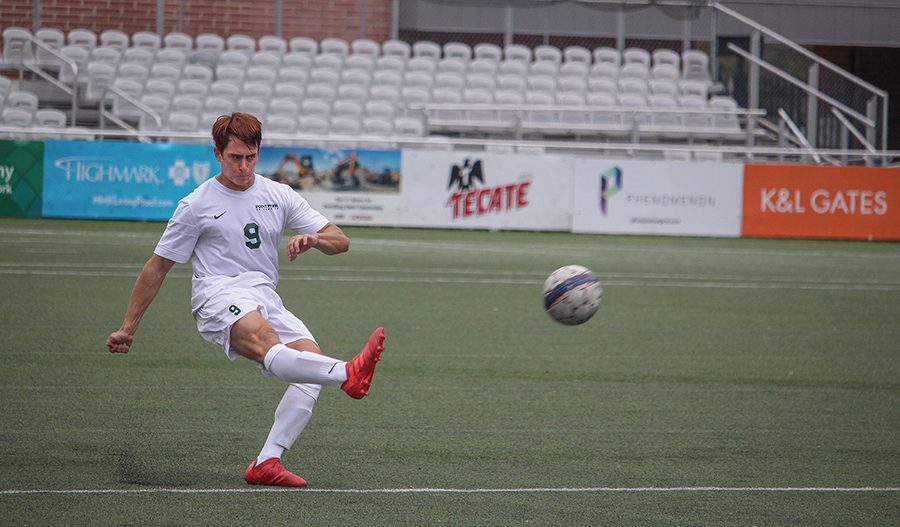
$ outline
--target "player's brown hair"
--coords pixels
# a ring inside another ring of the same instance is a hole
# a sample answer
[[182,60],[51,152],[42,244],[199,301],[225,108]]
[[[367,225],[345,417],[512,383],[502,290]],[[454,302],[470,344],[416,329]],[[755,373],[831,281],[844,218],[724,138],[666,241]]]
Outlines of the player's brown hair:
[[262,131],[262,127],[260,121],[252,114],[239,112],[235,112],[229,115],[222,115],[215,122],[212,127],[212,136],[216,147],[220,153],[224,151],[231,137],[234,137],[247,145],[259,147],[261,143]]

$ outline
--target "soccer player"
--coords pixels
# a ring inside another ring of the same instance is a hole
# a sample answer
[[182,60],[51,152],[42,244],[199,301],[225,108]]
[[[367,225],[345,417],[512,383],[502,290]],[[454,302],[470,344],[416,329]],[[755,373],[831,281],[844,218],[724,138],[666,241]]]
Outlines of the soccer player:
[[107,338],[107,347],[111,353],[127,353],[142,317],[174,264],[191,262],[193,270],[191,308],[200,334],[209,342],[222,346],[230,361],[242,356],[257,363],[265,375],[274,375],[290,384],[275,411],[274,423],[262,450],[245,471],[244,480],[250,484],[306,487],[307,481],[285,469],[279,460],[307,425],[322,385],[338,387],[356,400],[367,396],[376,364],[383,350],[384,328],[378,327],[360,352],[347,363],[324,355],[305,324],[285,308],[275,288],[278,282],[278,247],[285,228],[297,232],[288,240],[287,253],[290,262],[313,247],[328,256],[348,251],[350,241],[343,231],[311,207],[295,190],[254,173],[262,135],[261,124],[253,115],[238,112],[218,118],[212,128],[215,158],[221,163],[221,171],[180,201],[152,255],[141,270],[131,293],[122,326]]

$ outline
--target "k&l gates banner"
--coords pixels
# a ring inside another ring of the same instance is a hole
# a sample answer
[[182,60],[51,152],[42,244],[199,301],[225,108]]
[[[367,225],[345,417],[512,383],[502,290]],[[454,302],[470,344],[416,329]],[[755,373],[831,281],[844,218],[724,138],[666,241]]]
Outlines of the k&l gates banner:
[[211,145],[149,144],[122,142],[46,141],[44,153],[44,174],[43,215],[47,217],[121,219],[167,220],[173,212],[179,200],[220,170]]
[[868,239],[887,240],[900,240],[900,170],[893,168],[865,167],[842,167],[799,165],[746,165],[744,180],[743,236]]

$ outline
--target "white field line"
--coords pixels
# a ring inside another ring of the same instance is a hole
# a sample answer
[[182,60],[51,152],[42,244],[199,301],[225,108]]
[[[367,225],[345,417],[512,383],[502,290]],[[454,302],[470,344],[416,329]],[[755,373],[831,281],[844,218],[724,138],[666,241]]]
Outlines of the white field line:
[[[700,281],[673,280],[667,281],[628,280],[602,280],[603,286],[630,287],[657,287],[711,289],[752,289],[765,290],[792,289],[822,291],[870,291],[887,292],[900,291],[900,283],[849,283],[801,282],[772,282],[732,281],[698,278]],[[432,276],[412,277],[408,276],[328,275],[297,275],[290,274],[281,276],[280,281],[315,281],[369,283],[411,283],[434,284],[438,283],[453,284],[521,285],[538,286],[543,283],[543,279],[490,278]],[[133,280],[137,277],[138,270],[124,271],[63,269],[26,269],[0,268],[0,275],[76,276],[85,277],[129,278]],[[190,273],[172,272],[167,276],[174,279],[190,278]]]
[[[451,431],[441,428],[420,428],[408,427],[407,429],[421,435],[440,435],[444,437],[489,436],[514,435],[519,438],[533,435],[564,436],[576,433],[589,433],[625,436],[633,435],[650,436],[684,436],[695,437],[713,435],[720,437],[725,433],[744,437],[754,434],[776,434],[809,437],[809,429],[802,428],[790,430],[780,427],[739,429],[730,427],[726,431],[722,429],[660,429],[612,428],[598,425],[594,427],[566,427],[564,431],[559,428],[498,428],[492,427],[488,429],[464,428],[456,428]],[[165,428],[153,426],[153,432],[157,434],[202,436],[211,435],[233,435],[237,432],[233,428],[219,429],[206,427],[200,428]],[[888,435],[895,434],[896,430],[886,429],[880,430],[856,429],[828,430],[817,428],[814,433],[821,434],[855,436]],[[67,427],[60,433],[71,434],[106,434],[119,436],[135,430],[132,428],[81,428]],[[52,430],[37,428],[18,428],[2,432],[6,436],[23,436],[40,435],[45,437],[60,432],[57,428]],[[363,427],[353,428],[343,427],[342,430],[355,433],[375,432],[372,427]],[[381,433],[397,431],[399,427],[381,427],[376,432]],[[246,437],[255,437],[257,432],[241,431]]]
[[30,229],[6,228],[0,229],[0,233],[3,237],[18,236],[32,237],[37,236],[50,236],[62,241],[69,237],[93,237],[102,239],[111,237],[131,239],[147,239],[154,238],[158,239],[165,227],[161,222],[159,234],[145,233],[127,231],[105,230],[88,230]]
[[[714,248],[682,243],[675,245],[661,243],[658,239],[649,240],[647,245],[623,244],[601,239],[598,234],[597,243],[586,243],[589,237],[583,241],[568,243],[557,243],[504,241],[499,243],[493,240],[456,241],[452,242],[379,238],[353,239],[353,246],[361,245],[371,249],[462,252],[533,255],[536,251],[541,253],[564,252],[571,255],[592,254],[612,252],[714,254],[721,255],[811,257],[887,258],[900,260],[900,252],[869,252],[861,250],[862,244],[852,250],[833,251],[796,249],[779,249],[726,247]],[[0,228],[0,243],[15,243],[18,247],[25,243],[45,244],[46,241],[34,238],[41,236],[53,237],[53,244],[108,245],[111,238],[146,244],[151,247],[155,245],[165,226],[161,223],[159,233],[105,230],[99,231],[45,229],[16,229]]]
[[[311,272],[334,273],[358,273],[362,270],[368,273],[378,273],[412,275],[456,275],[486,277],[528,277],[542,281],[545,277],[545,272],[507,269],[410,267],[365,267],[301,265],[303,266],[281,266],[280,273],[282,277]],[[791,277],[752,277],[732,275],[700,275],[676,273],[615,272],[597,269],[596,272],[605,279],[616,278],[637,279],[682,280],[764,282],[774,282],[814,284],[849,284],[900,285],[899,280],[863,278],[837,278],[825,280]],[[37,273],[44,269],[61,269],[71,271],[74,264],[67,262],[33,262],[0,262],[0,274],[4,274],[2,269],[27,270]],[[103,269],[128,270],[134,271],[136,277],[144,263],[125,264],[119,263],[86,262],[77,264],[82,269],[92,270]]]
[[32,495],[43,494],[81,494],[234,494],[293,492],[347,494],[480,494],[525,493],[545,494],[560,493],[752,493],[806,493],[810,494],[847,493],[900,493],[900,487],[732,487],[712,486],[652,487],[570,487],[553,488],[549,487],[519,488],[394,488],[368,489],[297,489],[272,487],[252,488],[210,488],[206,489],[180,488],[97,489],[18,489],[0,490],[0,496]]
[[712,247],[688,244],[668,245],[656,239],[648,240],[646,245],[611,243],[607,241],[591,243],[587,240],[570,244],[560,243],[520,243],[507,241],[498,243],[493,241],[455,242],[443,242],[419,240],[373,239],[361,239],[351,242],[354,244],[394,250],[403,249],[414,250],[510,254],[521,254],[525,255],[563,253],[574,255],[591,254],[602,254],[612,252],[628,253],[701,254],[733,256],[759,256],[812,257],[889,258],[900,259],[900,252],[833,251],[794,249],[768,249],[756,247]]

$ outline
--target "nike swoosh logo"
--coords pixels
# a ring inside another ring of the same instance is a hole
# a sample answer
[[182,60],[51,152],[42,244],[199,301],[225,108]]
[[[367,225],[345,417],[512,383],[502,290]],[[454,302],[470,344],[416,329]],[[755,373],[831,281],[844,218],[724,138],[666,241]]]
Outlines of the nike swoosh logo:
[[228,211],[225,211],[219,214],[214,216],[214,219],[218,219]]

